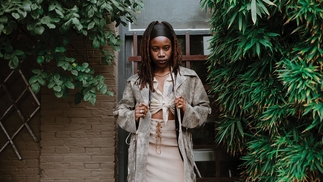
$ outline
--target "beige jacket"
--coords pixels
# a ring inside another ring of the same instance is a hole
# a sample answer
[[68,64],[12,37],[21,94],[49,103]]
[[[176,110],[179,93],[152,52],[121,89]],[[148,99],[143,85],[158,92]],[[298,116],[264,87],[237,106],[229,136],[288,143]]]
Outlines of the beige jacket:
[[[146,117],[140,119],[138,129],[136,127],[134,111],[135,106],[141,102],[148,103],[149,99],[149,88],[144,88],[140,90],[139,85],[135,84],[138,78],[138,74],[132,76],[127,80],[127,84],[123,93],[123,97],[118,104],[114,112],[114,115],[120,127],[129,132],[131,135],[130,145],[128,151],[128,182],[146,182],[145,178],[146,174],[146,166],[148,151],[150,128],[151,115],[149,111],[147,112]],[[184,161],[184,176],[185,182],[193,182],[197,180],[194,171],[194,162],[192,136],[190,130],[191,129],[200,126],[206,121],[207,117],[211,112],[209,104],[209,100],[202,83],[195,71],[180,66],[180,73],[176,75],[175,86],[175,92],[177,96],[183,96],[187,102],[186,111],[182,117],[180,124],[184,130],[179,132],[178,141],[179,148]]]

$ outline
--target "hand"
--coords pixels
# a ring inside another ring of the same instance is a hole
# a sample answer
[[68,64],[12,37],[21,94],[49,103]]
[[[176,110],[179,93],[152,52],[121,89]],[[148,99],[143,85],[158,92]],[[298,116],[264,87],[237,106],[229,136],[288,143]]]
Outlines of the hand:
[[135,118],[136,122],[138,122],[140,117],[144,118],[145,117],[147,113],[149,108],[147,104],[143,103],[140,103],[135,109]]
[[186,103],[185,99],[181,96],[177,97],[175,99],[175,106],[180,109],[182,109],[185,113],[186,109]]

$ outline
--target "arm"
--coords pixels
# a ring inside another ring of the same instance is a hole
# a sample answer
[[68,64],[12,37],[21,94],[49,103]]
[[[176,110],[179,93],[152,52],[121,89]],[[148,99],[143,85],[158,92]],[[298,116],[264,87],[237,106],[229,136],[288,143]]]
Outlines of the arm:
[[195,77],[194,82],[190,84],[194,87],[190,89],[192,90],[191,95],[190,93],[191,99],[188,100],[190,101],[186,101],[185,110],[183,113],[182,126],[186,128],[194,128],[200,126],[206,121],[208,114],[212,113],[211,112],[211,109],[209,104],[209,100],[207,94],[201,81],[199,77]]
[[131,81],[127,81],[127,82],[123,95],[122,99],[121,99],[116,107],[115,112],[114,110],[113,114],[115,117],[119,126],[123,129],[131,133],[135,133],[136,131],[136,126],[134,109],[136,104],[136,100],[134,97],[133,91],[132,88]]

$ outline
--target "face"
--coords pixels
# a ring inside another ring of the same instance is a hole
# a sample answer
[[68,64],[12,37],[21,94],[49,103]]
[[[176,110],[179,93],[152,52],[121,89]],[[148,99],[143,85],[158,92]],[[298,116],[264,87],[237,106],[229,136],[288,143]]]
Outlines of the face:
[[172,55],[172,44],[170,39],[166,37],[162,36],[157,36],[159,37],[156,37],[150,41],[150,55],[154,64],[156,69],[161,70],[170,68],[169,67],[170,62]]

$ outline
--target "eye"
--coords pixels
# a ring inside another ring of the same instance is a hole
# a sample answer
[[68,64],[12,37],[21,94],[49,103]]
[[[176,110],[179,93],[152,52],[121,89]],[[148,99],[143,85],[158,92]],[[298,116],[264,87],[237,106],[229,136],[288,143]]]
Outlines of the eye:
[[170,46],[165,46],[164,49],[166,51],[168,51],[170,48]]
[[156,47],[152,47],[151,50],[155,52],[159,51],[158,50],[158,48]]

